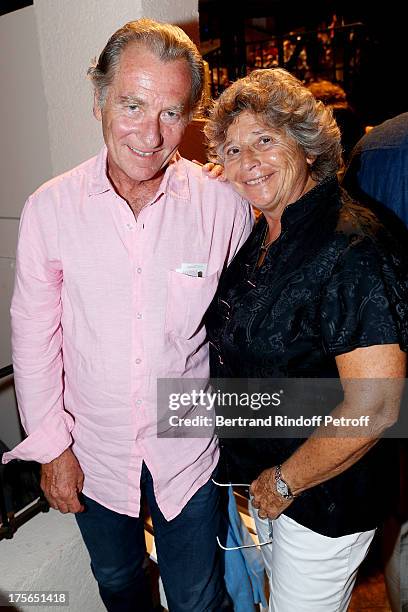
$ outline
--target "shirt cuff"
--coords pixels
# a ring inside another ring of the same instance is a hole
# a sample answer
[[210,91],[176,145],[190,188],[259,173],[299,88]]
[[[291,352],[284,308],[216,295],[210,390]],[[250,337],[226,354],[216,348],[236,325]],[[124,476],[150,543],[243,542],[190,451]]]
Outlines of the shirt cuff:
[[47,417],[45,422],[36,429],[11,451],[4,453],[2,457],[2,463],[5,464],[14,459],[18,459],[28,461],[35,461],[42,464],[48,463],[57,457],[72,444],[72,439],[71,432],[74,426],[74,420],[67,412],[63,411]]

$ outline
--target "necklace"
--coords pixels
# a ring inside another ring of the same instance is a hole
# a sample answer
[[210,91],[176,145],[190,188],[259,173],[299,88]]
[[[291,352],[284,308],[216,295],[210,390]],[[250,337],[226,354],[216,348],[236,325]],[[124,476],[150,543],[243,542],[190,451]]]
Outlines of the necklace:
[[268,232],[269,228],[267,224],[264,234],[263,238],[262,243],[259,248],[257,261],[256,265],[257,269],[261,267],[264,261],[267,254],[269,248],[274,240],[275,239],[269,240],[271,241],[266,242],[266,238],[268,234]]
[[281,235],[281,228],[279,227],[279,231],[273,236],[274,237],[267,242],[266,243],[266,239],[268,234],[269,227],[267,223],[263,237],[262,242],[259,248],[258,254],[257,267],[261,267],[267,255],[269,249],[272,244],[276,242],[276,241]]
[[273,239],[267,242],[265,242],[266,238],[268,234],[268,230],[269,228],[267,224],[263,238],[262,243],[259,249],[260,253],[266,253],[266,252],[273,242],[275,240]]

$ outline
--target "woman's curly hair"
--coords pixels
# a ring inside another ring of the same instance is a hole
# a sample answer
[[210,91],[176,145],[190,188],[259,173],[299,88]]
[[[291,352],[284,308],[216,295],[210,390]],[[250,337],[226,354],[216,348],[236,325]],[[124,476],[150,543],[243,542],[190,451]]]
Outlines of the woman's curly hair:
[[222,148],[226,140],[228,128],[241,112],[246,111],[259,115],[267,127],[284,130],[288,136],[294,139],[303,150],[306,156],[316,160],[311,164],[311,177],[318,182],[336,174],[342,165],[340,132],[331,110],[315,98],[311,92],[295,77],[282,68],[256,70],[229,86],[214,103],[204,130],[207,142],[210,160],[223,164]]

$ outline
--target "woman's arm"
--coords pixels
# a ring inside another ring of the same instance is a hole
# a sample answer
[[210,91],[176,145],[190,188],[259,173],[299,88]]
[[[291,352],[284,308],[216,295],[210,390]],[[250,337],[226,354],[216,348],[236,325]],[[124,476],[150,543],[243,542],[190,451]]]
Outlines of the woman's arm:
[[[370,433],[360,437],[339,437],[338,431],[333,431],[333,437],[327,437],[331,434],[325,428],[323,436],[321,427],[282,465],[282,476],[295,496],[305,490],[340,474],[359,460],[377,441],[382,432],[396,422],[406,373],[406,354],[395,344],[359,348],[335,358],[344,391],[344,402],[335,410],[336,416],[352,416],[369,415],[373,428]],[[275,467],[263,471],[251,486],[254,507],[259,509],[260,517],[276,518],[294,501],[284,499],[277,493],[275,483]],[[342,428],[340,435],[346,435],[347,428]]]

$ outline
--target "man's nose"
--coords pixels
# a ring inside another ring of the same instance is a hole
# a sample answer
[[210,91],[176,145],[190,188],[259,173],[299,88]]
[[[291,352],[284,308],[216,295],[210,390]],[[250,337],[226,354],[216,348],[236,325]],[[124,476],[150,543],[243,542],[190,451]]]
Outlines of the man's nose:
[[140,126],[140,135],[142,143],[146,148],[153,149],[158,148],[163,142],[163,137],[161,131],[161,126],[159,118],[150,118],[146,117]]

